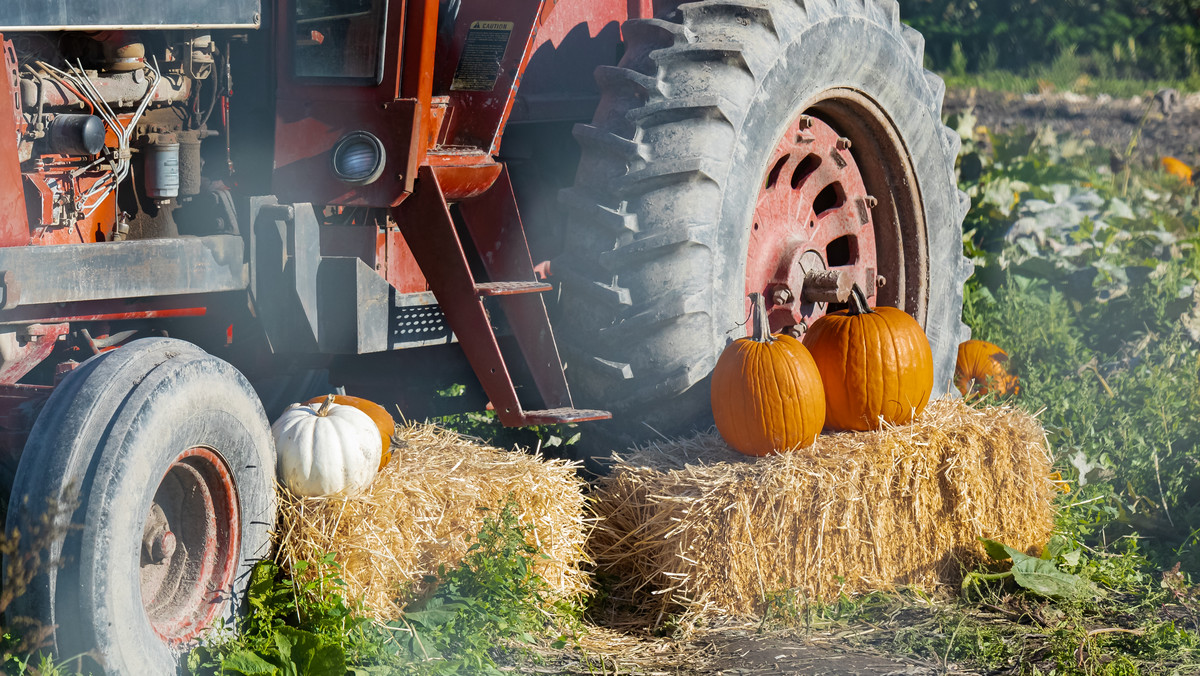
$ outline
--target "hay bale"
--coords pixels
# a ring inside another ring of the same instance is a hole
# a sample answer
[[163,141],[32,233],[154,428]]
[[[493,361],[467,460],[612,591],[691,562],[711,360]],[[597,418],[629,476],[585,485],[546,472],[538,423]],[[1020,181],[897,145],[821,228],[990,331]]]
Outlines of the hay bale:
[[420,595],[440,566],[457,567],[487,517],[495,518],[511,494],[520,523],[533,526],[528,538],[547,558],[535,561],[535,570],[547,581],[555,598],[570,598],[589,591],[588,577],[580,568],[589,563],[583,550],[589,523],[585,521],[583,487],[571,463],[489,447],[433,425],[415,424],[397,431],[401,442],[389,464],[381,471],[367,494],[352,498],[297,498],[281,487],[277,561],[289,571],[295,561],[314,559],[327,552],[337,552],[349,598],[363,598],[366,612],[376,619],[386,621],[398,618],[404,610],[398,596],[408,590]]
[[1033,416],[1010,407],[975,409],[958,400],[933,401],[915,423],[876,432],[824,434],[809,449],[755,460],[734,452],[714,433],[635,449],[600,483],[594,501],[599,520],[589,548],[599,570],[613,574],[613,597],[639,608],[655,625],[674,612],[693,617],[717,614],[754,615],[762,612],[767,594],[793,589],[804,599],[829,601],[846,594],[911,585],[925,588],[961,580],[961,569],[985,555],[975,538],[985,535],[1024,550],[1041,546],[1052,532],[1054,490],[1044,432]]

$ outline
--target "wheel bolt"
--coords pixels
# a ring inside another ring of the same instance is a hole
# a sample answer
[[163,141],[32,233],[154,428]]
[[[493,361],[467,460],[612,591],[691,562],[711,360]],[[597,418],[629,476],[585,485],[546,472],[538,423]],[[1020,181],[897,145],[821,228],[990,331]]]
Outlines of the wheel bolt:
[[798,339],[802,338],[807,329],[806,323],[802,322],[801,323],[783,328],[783,334],[784,333]]
[[160,563],[174,554],[177,546],[176,536],[170,531],[164,531],[153,541],[151,546],[150,557],[153,563]]
[[865,203],[868,208],[871,209],[875,208],[878,204],[878,198],[869,195],[865,197]]
[[797,125],[799,130],[806,130],[812,127],[813,123],[812,118],[806,115],[803,115],[798,118]]
[[882,275],[877,275],[875,282],[877,287],[884,287],[887,282],[886,278]]
[[835,145],[838,150],[846,150],[850,149],[852,144],[850,139],[843,137],[839,137],[836,142]]
[[794,297],[790,289],[786,286],[780,285],[773,290],[771,298],[774,305],[785,305],[791,302]]

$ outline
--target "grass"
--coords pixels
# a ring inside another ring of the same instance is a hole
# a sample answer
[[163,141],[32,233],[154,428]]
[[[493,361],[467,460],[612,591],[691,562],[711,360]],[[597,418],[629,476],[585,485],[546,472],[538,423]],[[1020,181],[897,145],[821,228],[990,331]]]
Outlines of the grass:
[[1104,94],[1118,98],[1147,97],[1164,88],[1172,88],[1184,93],[1200,91],[1200,76],[1195,76],[1182,80],[1109,77],[1099,77],[1069,69],[1038,69],[1024,73],[998,69],[981,72],[956,74],[949,72],[939,72],[948,87],[965,89],[976,88],[983,90],[1024,94],[1033,94],[1051,92],[1070,92],[1093,96]]
[[1091,95],[1105,94],[1121,98],[1152,96],[1158,89],[1173,88],[1183,93],[1200,91],[1200,72],[1185,78],[1149,78],[1125,74],[1113,67],[1110,59],[1094,55],[1080,56],[1073,47],[1061,51],[1053,61],[1035,65],[1022,72],[996,68],[985,68],[969,72],[963,63],[951,63],[950,67],[940,73],[948,87],[967,88],[973,87],[986,90],[1023,94],[1055,91]]

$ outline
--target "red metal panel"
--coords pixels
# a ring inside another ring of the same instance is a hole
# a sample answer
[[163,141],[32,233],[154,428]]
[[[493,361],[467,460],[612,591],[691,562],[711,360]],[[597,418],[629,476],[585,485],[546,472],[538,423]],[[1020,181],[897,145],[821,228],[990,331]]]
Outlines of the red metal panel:
[[600,97],[593,74],[597,65],[615,65],[620,55],[622,22],[630,19],[654,16],[652,0],[551,0],[552,12],[543,12],[543,21],[538,29],[529,63],[521,77],[521,88],[510,119],[523,122],[550,120],[586,121],[591,119]]
[[21,173],[18,156],[18,139],[21,121],[19,92],[17,88],[16,69],[16,56],[11,42],[6,42],[0,34],[0,46],[3,50],[3,58],[0,66],[0,246],[16,246],[28,244],[29,234]]
[[[424,153],[434,146],[445,109],[445,105],[435,107],[432,103],[433,82],[438,55],[437,48],[437,32],[439,0],[412,0],[406,8],[404,32],[404,68],[399,96],[417,100],[417,133],[413,135],[412,172],[415,177],[415,167],[424,164]],[[413,190],[411,180],[408,184],[408,190]]]
[[0,365],[0,384],[10,385],[14,384],[50,355],[54,348],[57,340],[68,331],[69,325],[65,323],[57,324],[36,324],[25,327],[18,332],[25,334],[17,338],[16,352]]
[[[512,108],[521,74],[531,54],[541,13],[547,8],[544,0],[511,0],[501,3],[490,0],[463,0],[456,23],[452,43],[446,54],[447,62],[438,72],[434,87],[438,93],[448,93],[453,114],[445,121],[446,130],[443,136],[449,145],[471,146],[485,149],[493,156],[499,148],[504,127]],[[476,22],[486,22],[511,24],[507,47],[500,62],[498,76],[489,91],[452,90],[452,81],[472,28]]]
[[[421,161],[430,120],[430,76],[416,78],[413,94],[401,98],[401,57],[412,57],[414,48],[426,49],[419,31],[408,37],[404,32],[415,14],[417,20],[427,23],[422,15],[430,4],[436,9],[437,0],[375,0],[387,3],[387,23],[383,40],[383,70],[378,85],[341,83],[331,79],[297,78],[293,76],[293,29],[289,21],[291,0],[278,0],[279,21],[275,31],[277,54],[277,77],[274,192],[284,201],[387,207],[397,205],[412,188],[416,168]],[[369,131],[381,140],[388,155],[384,173],[377,181],[365,186],[352,186],[337,179],[330,170],[330,150],[345,133],[357,130]],[[432,69],[432,42],[429,59],[422,59],[418,50],[415,65],[417,76],[425,66]],[[429,28],[417,23],[413,29],[435,32],[436,10]]]
[[8,324],[79,322],[204,316],[208,310],[200,304],[212,302],[212,297],[186,296],[168,296],[133,300],[124,299],[23,306],[10,309],[0,309],[0,322]]
[[484,193],[493,185],[500,173],[502,165],[498,164],[488,155],[480,153],[473,155],[430,153],[427,157],[428,164],[433,168],[447,200],[454,201],[468,199]]
[[[282,202],[302,202],[359,206],[389,207],[399,203],[405,197],[411,177],[411,142],[416,134],[416,101],[407,99],[383,104],[358,100],[304,99],[302,91],[285,91],[281,90],[277,103],[273,191]],[[340,181],[332,171],[331,150],[340,137],[353,131],[367,131],[379,138],[385,148],[386,158],[384,173],[370,185],[356,186]]]
[[[399,293],[414,293],[428,291],[430,287],[413,254],[400,231],[390,225],[388,230],[378,233],[378,260],[377,269]],[[379,265],[384,266],[380,270]]]

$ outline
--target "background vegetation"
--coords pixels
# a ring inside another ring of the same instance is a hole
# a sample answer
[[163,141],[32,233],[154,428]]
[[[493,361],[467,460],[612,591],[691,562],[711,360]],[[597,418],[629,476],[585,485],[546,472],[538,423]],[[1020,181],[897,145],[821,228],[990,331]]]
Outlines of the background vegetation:
[[[902,0],[900,9],[905,21],[925,34],[927,58],[930,67],[946,74],[953,84],[966,76],[1002,72],[1051,81],[1067,71],[1090,79],[1140,81],[1154,80],[1180,83],[1192,90],[1200,89],[1200,0],[1035,0],[1031,2],[1007,2],[1000,0]],[[1029,80],[991,78],[991,84],[1021,85]]]

